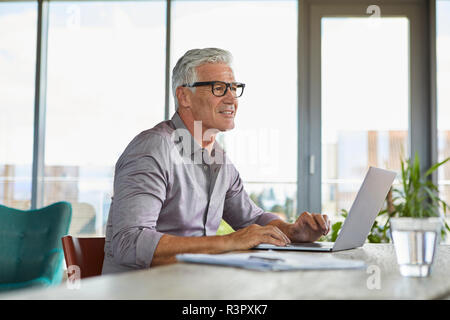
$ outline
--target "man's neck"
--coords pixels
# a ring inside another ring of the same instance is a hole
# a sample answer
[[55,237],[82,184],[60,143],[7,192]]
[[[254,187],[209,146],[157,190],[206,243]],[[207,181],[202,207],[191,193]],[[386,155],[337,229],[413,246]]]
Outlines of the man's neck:
[[190,112],[181,112],[178,109],[177,111],[180,117],[186,127],[190,133],[194,138],[194,139],[201,147],[206,149],[210,155],[211,154],[215,140],[215,137],[217,133],[217,130],[210,129],[206,128],[202,125],[201,121],[196,121]]

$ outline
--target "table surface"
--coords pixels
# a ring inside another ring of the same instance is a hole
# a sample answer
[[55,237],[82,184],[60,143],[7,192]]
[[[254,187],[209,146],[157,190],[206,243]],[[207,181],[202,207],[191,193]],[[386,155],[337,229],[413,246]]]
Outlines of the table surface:
[[409,278],[400,276],[393,244],[366,244],[360,248],[332,253],[304,252],[294,252],[301,255],[331,255],[339,258],[364,260],[368,268],[351,270],[265,271],[255,271],[230,267],[183,263],[175,264],[119,274],[96,277],[81,280],[79,289],[69,289],[65,282],[57,287],[41,289],[28,289],[0,295],[0,299],[201,299],[224,300],[257,299],[409,299],[447,299],[450,295],[450,245],[440,245],[437,249],[431,275],[425,278]]

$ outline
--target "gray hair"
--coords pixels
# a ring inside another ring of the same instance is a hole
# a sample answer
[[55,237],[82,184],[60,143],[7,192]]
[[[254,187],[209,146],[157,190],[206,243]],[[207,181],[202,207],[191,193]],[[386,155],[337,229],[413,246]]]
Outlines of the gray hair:
[[[232,54],[228,51],[217,48],[205,48],[203,49],[193,49],[188,51],[179,59],[172,72],[172,91],[175,103],[175,108],[178,109],[178,103],[176,95],[176,88],[184,84],[191,84],[197,81],[196,67],[206,63],[224,63],[231,66],[233,59]],[[194,92],[196,88],[189,88]]]

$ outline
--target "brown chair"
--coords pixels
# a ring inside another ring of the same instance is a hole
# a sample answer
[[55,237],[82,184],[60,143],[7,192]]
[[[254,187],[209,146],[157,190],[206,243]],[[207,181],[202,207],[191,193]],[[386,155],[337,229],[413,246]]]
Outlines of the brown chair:
[[101,275],[104,256],[105,237],[78,238],[67,235],[62,238],[62,243],[66,264],[68,268],[72,265],[77,265],[80,269],[80,277],[81,279],[89,277]]

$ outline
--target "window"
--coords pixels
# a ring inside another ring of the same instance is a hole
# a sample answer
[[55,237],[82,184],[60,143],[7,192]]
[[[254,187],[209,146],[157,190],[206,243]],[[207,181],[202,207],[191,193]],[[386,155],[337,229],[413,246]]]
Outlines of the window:
[[20,209],[29,209],[31,204],[31,186],[33,143],[33,126],[34,120],[33,116],[35,87],[37,16],[37,4],[32,2],[21,3],[5,2],[0,2],[0,203],[12,207]]
[[[381,5],[381,20],[369,19],[366,2],[361,0],[351,5],[329,1],[302,1],[300,13],[297,0],[252,0],[234,1],[172,0],[171,4],[171,22],[170,71],[181,55],[191,48],[220,47],[233,53],[236,80],[246,83],[245,93],[240,100],[235,130],[217,136],[241,174],[248,192],[256,203],[268,211],[279,212],[282,217],[293,218],[298,208],[332,215],[349,206],[369,164],[398,171],[400,155],[408,157],[418,148],[421,158],[427,158],[429,141],[426,103],[428,83],[427,33],[420,34],[427,20],[426,1],[412,1]],[[126,146],[135,135],[163,120],[165,111],[166,13],[167,1],[50,1],[47,66],[47,77],[44,199],[40,206],[63,200],[71,202],[74,208],[71,234],[101,234],[107,217],[112,189],[115,162]],[[33,144],[33,118],[35,85],[37,1],[1,1],[0,10],[0,203],[24,209],[30,207]],[[450,1],[437,0],[437,47],[438,161],[450,156],[450,96],[445,88],[450,79]],[[450,203],[450,164],[439,168],[438,181],[444,199]],[[173,114],[173,99],[171,95],[169,117]],[[303,44],[297,45],[298,30]]]
[[[438,115],[437,119],[438,135],[438,161],[442,161],[450,156],[450,94],[448,87],[450,80],[450,1],[437,1],[437,39],[436,43],[437,47],[437,101]],[[450,163],[447,163],[438,170],[438,180],[441,196],[447,203],[450,203]]]
[[349,209],[354,199],[369,165],[399,171],[400,171],[400,158],[409,157],[407,148],[409,99],[409,24],[407,18],[381,18],[377,20],[369,18],[322,18],[322,211],[335,217],[341,209]]
[[235,130],[219,135],[218,139],[227,151],[229,157],[240,173],[245,185],[246,190],[254,201],[265,210],[278,212],[281,217],[289,219],[295,214],[297,182],[297,11],[297,1],[172,1],[172,20],[173,39],[171,57],[171,70],[179,58],[188,50],[194,48],[218,47],[230,51],[234,58],[233,68],[236,80],[246,84],[244,95],[240,98]]
[[130,1],[90,2],[52,2],[50,6],[48,43],[48,68],[44,205],[62,200],[69,201],[73,208],[70,234],[103,234],[111,200],[113,184],[114,165],[126,146],[137,134],[164,120],[165,10],[165,1],[134,2]]

